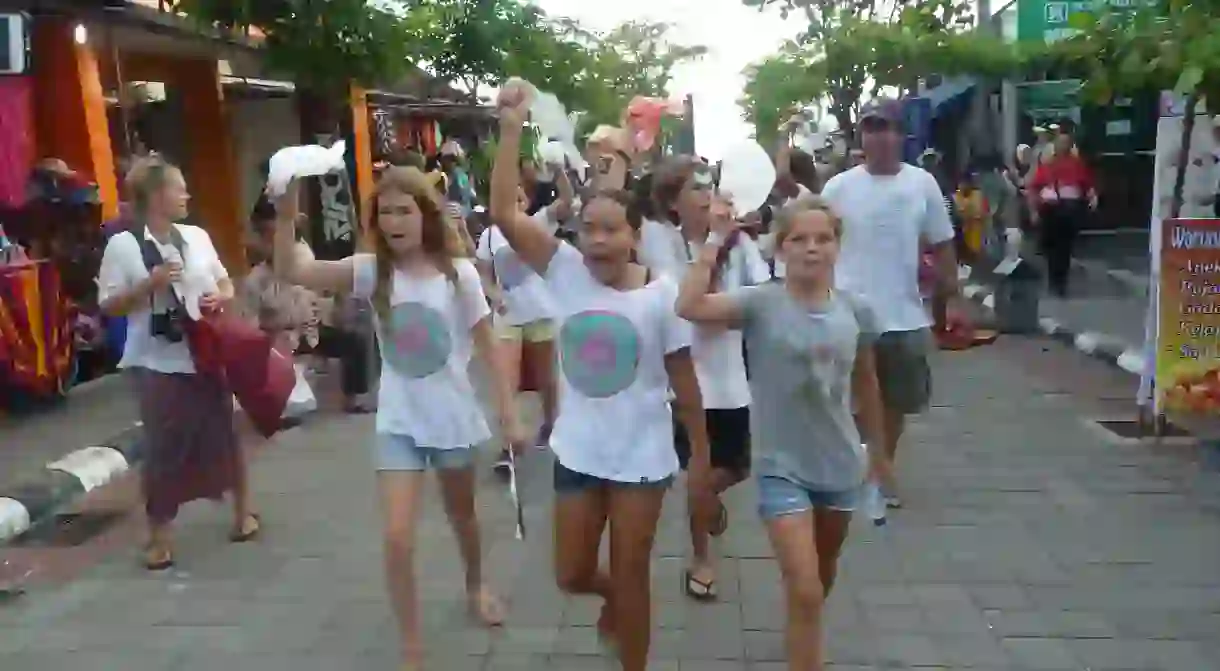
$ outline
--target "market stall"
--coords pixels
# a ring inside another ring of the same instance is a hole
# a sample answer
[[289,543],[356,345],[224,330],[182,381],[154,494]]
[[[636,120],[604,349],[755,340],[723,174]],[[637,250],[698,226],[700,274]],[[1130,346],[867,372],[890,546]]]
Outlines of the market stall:
[[0,393],[4,398],[3,406],[19,406],[38,398],[52,398],[62,394],[66,389],[73,366],[73,347],[69,304],[61,290],[60,277],[54,265],[49,260],[24,260],[0,266]]
[[0,225],[4,228],[10,249],[0,260],[0,408],[20,409],[59,397],[78,379],[92,377],[105,371],[111,358],[104,350],[104,339],[97,310],[95,281],[103,246],[95,186],[79,177],[60,160],[42,161],[31,174],[26,190],[26,198],[19,206],[0,209]]

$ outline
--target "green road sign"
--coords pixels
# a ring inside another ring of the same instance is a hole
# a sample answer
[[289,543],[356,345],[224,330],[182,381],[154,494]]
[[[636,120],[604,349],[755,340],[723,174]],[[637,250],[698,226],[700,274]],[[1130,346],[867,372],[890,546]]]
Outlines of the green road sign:
[[1022,41],[1035,41],[1052,42],[1069,37],[1078,31],[1070,26],[1073,16],[1099,11],[1107,7],[1117,11],[1132,11],[1138,7],[1155,5],[1155,0],[1017,0],[1017,40]]

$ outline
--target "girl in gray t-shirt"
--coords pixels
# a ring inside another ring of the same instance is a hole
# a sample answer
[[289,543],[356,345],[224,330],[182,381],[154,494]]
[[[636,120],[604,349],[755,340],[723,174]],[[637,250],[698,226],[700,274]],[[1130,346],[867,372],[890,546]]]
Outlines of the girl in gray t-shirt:
[[819,198],[809,195],[785,206],[777,220],[777,254],[788,270],[783,280],[727,293],[709,293],[717,250],[735,226],[729,204],[720,200],[713,207],[713,232],[682,284],[677,306],[680,316],[694,323],[725,325],[742,329],[751,366],[753,472],[758,476],[759,508],[784,577],[789,606],[788,657],[792,669],[822,668],[821,607],[835,580],[837,559],[870,468],[853,410],[869,444],[881,445],[881,403],[872,349],[878,329],[871,312],[858,299],[833,289],[834,266],[840,249],[841,222]]

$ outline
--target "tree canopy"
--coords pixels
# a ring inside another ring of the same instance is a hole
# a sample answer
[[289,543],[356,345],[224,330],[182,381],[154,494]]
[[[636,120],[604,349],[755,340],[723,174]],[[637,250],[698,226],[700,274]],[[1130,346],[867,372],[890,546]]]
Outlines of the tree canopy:
[[526,0],[326,0],[176,0],[175,8],[202,23],[227,28],[255,26],[263,33],[268,65],[316,92],[337,93],[354,81],[370,88],[396,81],[414,64],[424,65],[439,79],[459,84],[477,101],[480,89],[500,84],[510,76],[519,76],[556,95],[570,110],[582,112],[582,127],[618,122],[625,105],[634,95],[667,96],[675,66],[704,55],[706,47],[681,44],[671,39],[669,23],[627,21],[602,34],[569,19],[549,16]]
[[300,85],[319,91],[336,92],[345,90],[350,82],[371,85],[400,77],[410,65],[409,36],[414,33],[412,18],[403,2],[370,3],[365,0],[330,0],[320,3],[307,0],[174,0],[173,7],[201,23],[226,28],[257,27],[264,37],[265,58],[270,69],[290,74]]
[[1083,74],[1085,97],[1099,104],[1109,103],[1113,97],[1145,90],[1173,90],[1182,95],[1206,100],[1211,113],[1220,113],[1220,1],[1189,2],[1185,0],[1157,0],[1133,12],[1110,9],[1076,15],[1071,20],[1077,33],[1063,42],[1058,54]]
[[746,94],[741,102],[745,118],[754,124],[759,137],[773,137],[772,123],[795,108],[821,103],[849,136],[853,132],[860,101],[890,86],[903,91],[913,91],[920,80],[935,75],[972,75],[1000,78],[1045,66],[1062,58],[1063,47],[1004,43],[999,37],[974,29],[973,4],[962,0],[920,0],[882,3],[878,0],[742,0],[747,5],[762,8],[777,7],[782,14],[803,16],[809,25],[800,36],[763,61],[748,68]]

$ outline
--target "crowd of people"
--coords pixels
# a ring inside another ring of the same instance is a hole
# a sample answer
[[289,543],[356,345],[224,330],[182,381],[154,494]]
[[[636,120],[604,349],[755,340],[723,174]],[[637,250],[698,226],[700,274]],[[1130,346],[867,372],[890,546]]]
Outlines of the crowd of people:
[[[757,510],[781,570],[787,613],[786,646],[791,670],[823,669],[823,607],[833,588],[851,517],[870,495],[890,510],[902,507],[894,466],[907,419],[927,408],[933,384],[929,358],[936,321],[965,319],[958,286],[958,250],[977,252],[992,213],[982,174],[949,195],[930,171],[902,161],[903,115],[897,100],[875,99],[861,111],[859,163],[831,176],[809,155],[782,145],[775,155],[777,181],[767,205],[740,217],[714,166],[694,155],[669,156],[649,165],[622,147],[602,146],[587,173],[521,159],[522,130],[528,120],[529,88],[511,83],[498,92],[499,132],[484,230],[472,236],[464,223],[480,209],[452,159],[429,170],[420,157],[402,156],[379,174],[360,251],[344,259],[318,261],[300,239],[298,184],[259,202],[251,216],[252,271],[235,287],[203,228],[182,224],[189,196],[180,170],[156,157],[138,160],[128,180],[135,224],[109,239],[98,282],[103,311],[128,318],[123,367],[132,369],[150,449],[143,475],[151,538],[143,560],[152,571],[174,564],[171,524],[182,502],[233,492],[232,542],[256,538],[262,523],[247,495],[246,468],[230,421],[232,396],[212,379],[196,373],[176,320],[190,297],[205,307],[235,301],[286,349],[341,357],[348,411],[376,411],[372,452],[378,480],[388,592],[400,629],[405,669],[420,670],[425,660],[413,559],[426,472],[435,472],[465,568],[466,594],[472,614],[489,627],[512,617],[486,579],[475,500],[475,447],[493,438],[468,369],[476,356],[489,376],[504,468],[534,445],[553,452],[555,581],[561,591],[603,599],[598,631],[625,671],[646,669],[651,631],[650,559],[663,499],[679,483],[688,500],[690,557],[684,576],[685,594],[699,603],[718,599],[714,543],[732,522],[721,496],[750,477],[757,483]],[[1035,217],[1064,219],[1089,192],[1087,171],[1051,159],[1024,180]],[[523,425],[519,391],[537,391],[543,403],[540,427]],[[379,347],[353,334],[363,305]],[[929,311],[919,282],[924,259],[938,309]],[[539,171],[552,175],[553,193],[540,203]],[[601,539],[609,529],[609,567],[599,566]],[[376,404],[366,400],[377,367]]]

